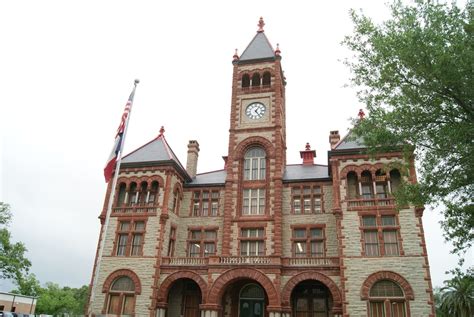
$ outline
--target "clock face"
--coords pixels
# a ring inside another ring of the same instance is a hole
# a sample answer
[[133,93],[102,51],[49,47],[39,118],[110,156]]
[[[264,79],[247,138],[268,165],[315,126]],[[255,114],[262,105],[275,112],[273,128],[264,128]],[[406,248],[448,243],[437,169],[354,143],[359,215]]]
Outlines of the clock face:
[[266,110],[266,109],[265,105],[259,102],[255,102],[248,105],[245,112],[248,118],[249,117],[251,119],[258,119],[262,118]]

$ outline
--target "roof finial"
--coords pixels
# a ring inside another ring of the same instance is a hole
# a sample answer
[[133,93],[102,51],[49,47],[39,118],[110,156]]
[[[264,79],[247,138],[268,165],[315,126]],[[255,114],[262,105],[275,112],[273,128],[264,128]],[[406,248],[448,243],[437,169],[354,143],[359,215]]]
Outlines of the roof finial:
[[275,55],[278,56],[280,56],[281,51],[280,51],[279,47],[279,43],[277,43],[277,47],[275,51]]
[[305,146],[305,150],[307,151],[311,150],[311,148],[309,142],[307,142]]
[[358,114],[359,118],[359,120],[363,120],[365,116],[365,114],[363,110],[364,109],[360,109]]
[[258,25],[259,28],[257,32],[260,33],[264,32],[264,29],[263,28],[265,24],[263,20],[263,17],[260,17]]
[[160,132],[159,136],[163,136],[165,131],[164,126],[161,126],[160,130],[158,131]]
[[236,47],[235,52],[233,56],[233,61],[238,61],[239,59],[238,53],[238,49]]

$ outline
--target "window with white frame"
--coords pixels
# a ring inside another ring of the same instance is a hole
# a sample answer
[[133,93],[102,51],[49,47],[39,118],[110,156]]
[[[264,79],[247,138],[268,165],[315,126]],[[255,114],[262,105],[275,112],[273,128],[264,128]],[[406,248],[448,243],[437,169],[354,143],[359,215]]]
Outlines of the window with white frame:
[[262,256],[265,254],[264,243],[264,228],[242,228],[240,234],[240,252],[241,256]]

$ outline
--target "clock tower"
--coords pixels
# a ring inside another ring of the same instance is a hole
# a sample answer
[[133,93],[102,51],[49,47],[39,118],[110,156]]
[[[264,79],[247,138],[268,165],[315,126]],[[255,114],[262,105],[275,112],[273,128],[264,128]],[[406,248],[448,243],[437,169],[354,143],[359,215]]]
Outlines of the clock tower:
[[[265,35],[263,18],[260,18],[257,33],[240,57],[235,53],[233,63],[232,93],[228,153],[226,168],[227,175],[225,185],[224,226],[222,254],[234,256],[263,254],[281,256],[281,233],[282,181],[286,159],[285,94],[285,80],[281,66],[281,58],[278,46],[274,49]],[[252,244],[251,249],[246,249],[246,245],[238,244],[239,238],[254,236],[264,235],[266,241],[260,245]]]

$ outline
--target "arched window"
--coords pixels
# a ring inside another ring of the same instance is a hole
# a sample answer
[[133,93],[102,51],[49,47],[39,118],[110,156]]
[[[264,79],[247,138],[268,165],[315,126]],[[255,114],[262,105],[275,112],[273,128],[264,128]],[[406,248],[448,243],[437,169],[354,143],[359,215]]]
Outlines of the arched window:
[[352,171],[347,174],[347,194],[349,199],[355,199],[357,196],[357,174],[354,172]]
[[131,278],[125,276],[121,276],[116,279],[112,284],[109,291],[107,307],[107,314],[126,315],[133,315],[135,308],[135,285]]
[[172,209],[171,209],[173,213],[178,214],[180,199],[181,196],[179,188],[178,187],[174,189],[173,196],[173,202]]
[[120,183],[119,188],[118,196],[117,201],[117,207],[122,207],[126,202],[127,193],[126,192],[126,184],[124,183]]
[[137,189],[137,184],[134,182],[133,181],[130,185],[129,194],[128,193],[129,199],[129,204],[132,205],[136,205],[138,202],[138,197],[139,193]]
[[375,283],[370,290],[369,297],[369,317],[383,317],[387,316],[394,317],[406,317],[406,309],[405,296],[400,286],[391,280],[380,280]]
[[140,189],[138,197],[137,205],[138,203],[143,204],[146,202],[148,194],[148,183],[144,181],[140,184]]
[[265,179],[266,171],[266,156],[265,152],[262,148],[257,147],[249,149],[245,154],[244,157],[244,180],[261,180]]
[[262,81],[262,85],[265,86],[270,86],[271,84],[271,73],[269,72],[265,72],[263,75]]
[[242,88],[246,88],[250,86],[250,76],[248,74],[244,74],[242,77]]
[[387,198],[389,193],[386,173],[380,169],[378,170],[377,170],[375,175],[376,185],[376,194],[377,198],[382,199]]
[[258,73],[254,73],[252,77],[252,87],[256,87],[260,86],[260,74]]
[[151,186],[147,195],[147,203],[150,205],[156,205],[158,201],[159,185],[160,184],[156,181],[151,182]]
[[373,187],[372,176],[370,171],[363,171],[361,175],[360,190],[360,194],[362,199],[372,199],[373,195]]
[[400,172],[396,169],[394,169],[390,171],[390,175],[391,191],[394,192],[398,189],[401,183],[401,177]]

